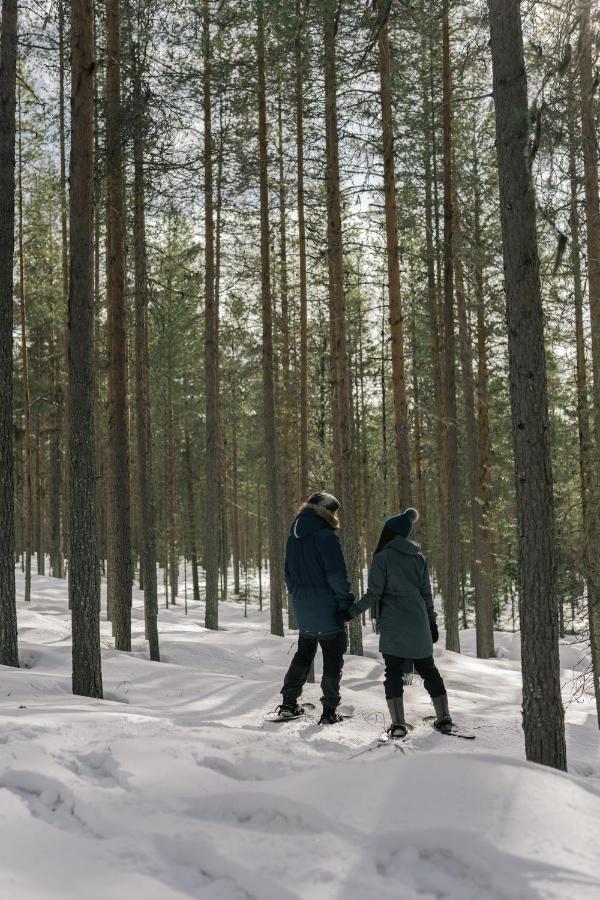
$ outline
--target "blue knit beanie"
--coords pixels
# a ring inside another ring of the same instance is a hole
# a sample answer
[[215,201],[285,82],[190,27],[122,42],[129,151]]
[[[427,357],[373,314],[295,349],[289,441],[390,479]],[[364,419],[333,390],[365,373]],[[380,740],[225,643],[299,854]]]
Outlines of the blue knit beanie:
[[413,508],[407,508],[403,513],[394,515],[385,521],[385,527],[391,531],[405,538],[409,537],[413,529],[414,523],[418,520],[419,516],[418,511]]

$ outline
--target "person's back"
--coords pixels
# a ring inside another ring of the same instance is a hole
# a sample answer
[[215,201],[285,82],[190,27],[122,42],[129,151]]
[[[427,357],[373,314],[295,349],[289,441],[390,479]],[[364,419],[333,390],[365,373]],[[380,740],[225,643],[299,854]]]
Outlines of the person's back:
[[339,631],[340,627],[335,618],[336,614],[350,605],[349,587],[340,542],[335,530],[338,526],[335,514],[322,505],[307,503],[302,508],[291,528],[286,547],[286,584],[292,599],[300,633],[318,636],[333,634]]
[[385,661],[385,693],[392,721],[389,732],[393,736],[404,737],[407,732],[403,701],[403,675],[406,663],[414,664],[432,700],[436,714],[435,727],[448,734],[453,725],[450,715],[445,685],[433,659],[433,645],[439,637],[427,563],[418,546],[408,539],[419,514],[412,507],[401,513],[387,519],[374,554],[365,595],[351,607],[347,615],[349,619],[358,615],[370,607],[374,607],[380,639],[379,646]]
[[343,617],[341,623],[335,618],[345,614],[354,601],[347,575],[341,544],[336,532],[338,525],[336,514],[340,504],[332,495],[321,492],[311,496],[301,509],[292,525],[286,547],[285,575],[287,588],[292,600],[299,630],[298,648],[285,677],[282,689],[283,701],[278,710],[282,718],[292,718],[303,713],[298,702],[319,644],[323,653],[323,675],[321,679],[323,711],[320,723],[333,724],[339,720],[336,710],[340,700],[339,689],[347,640]]

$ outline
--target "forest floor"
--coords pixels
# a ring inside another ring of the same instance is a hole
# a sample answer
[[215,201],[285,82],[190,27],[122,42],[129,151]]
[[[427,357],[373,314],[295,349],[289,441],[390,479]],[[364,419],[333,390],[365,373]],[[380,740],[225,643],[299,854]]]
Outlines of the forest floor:
[[[12,900],[139,900],[243,900],[342,900],[439,900],[531,900],[535,898],[598,898],[600,894],[600,744],[592,699],[576,696],[580,648],[566,642],[563,648],[569,775],[525,762],[521,725],[518,636],[498,633],[499,660],[479,661],[473,655],[474,633],[462,632],[463,655],[435,649],[457,723],[478,736],[474,742],[442,737],[421,719],[432,711],[420,680],[406,689],[407,718],[417,725],[404,753],[385,745],[352,759],[383,729],[386,710],[375,634],[365,627],[365,657],[346,657],[342,702],[355,708],[353,718],[333,727],[318,727],[316,714],[284,725],[263,721],[276,704],[283,674],[294,650],[294,634],[282,639],[269,635],[268,612],[234,603],[222,605],[220,632],[203,630],[203,607],[178,605],[160,613],[161,664],[151,663],[145,655],[141,593],[134,596],[134,653],[111,651],[108,624],[102,621],[105,701],[93,701],[70,694],[70,629],[65,582],[34,575],[31,604],[18,600],[21,670],[0,669],[0,897]],[[319,685],[308,685],[303,698],[318,703]]]

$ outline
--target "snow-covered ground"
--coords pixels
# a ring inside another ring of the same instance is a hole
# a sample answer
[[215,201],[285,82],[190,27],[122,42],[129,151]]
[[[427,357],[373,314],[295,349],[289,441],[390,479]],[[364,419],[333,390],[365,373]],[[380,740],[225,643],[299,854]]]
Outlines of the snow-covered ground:
[[[473,657],[474,634],[462,633],[463,656],[435,649],[449,690],[454,718],[478,737],[472,742],[442,737],[420,720],[431,711],[421,682],[406,688],[407,714],[417,727],[404,754],[388,746],[351,758],[373,740],[384,725],[385,707],[375,635],[365,628],[365,657],[346,657],[342,700],[354,707],[354,718],[334,727],[319,727],[314,717],[282,725],[263,721],[278,702],[281,678],[294,650],[294,634],[280,639],[268,634],[268,613],[230,602],[221,608],[222,631],[203,630],[203,608],[191,604],[187,618],[181,605],[160,612],[161,664],[149,662],[144,651],[141,594],[134,595],[134,653],[117,653],[110,649],[109,626],[103,621],[105,701],[93,701],[70,694],[70,637],[65,582],[34,576],[31,605],[18,600],[21,670],[0,669],[0,897],[12,900],[59,898],[63,900],[173,900],[177,898],[279,900],[463,899],[600,898],[600,741],[591,697],[567,704],[568,775],[525,762],[521,727],[518,636],[497,634],[501,658],[482,662]],[[564,665],[576,666],[580,648],[564,646]],[[573,669],[563,670],[566,702],[573,697]],[[319,686],[308,685],[303,698],[319,703]]]

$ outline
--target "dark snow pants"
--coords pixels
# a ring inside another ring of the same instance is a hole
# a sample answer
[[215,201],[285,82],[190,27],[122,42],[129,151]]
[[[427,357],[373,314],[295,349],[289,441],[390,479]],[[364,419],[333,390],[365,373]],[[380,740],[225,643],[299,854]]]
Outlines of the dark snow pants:
[[[402,696],[404,687],[403,678],[406,660],[403,658],[383,653],[385,664],[385,676],[384,683],[386,699]],[[424,681],[424,686],[431,698],[442,696],[446,691],[443,680],[431,656],[426,658],[413,660],[415,669]]]
[[334,635],[323,637],[319,637],[300,634],[298,641],[298,648],[285,677],[281,692],[285,699],[298,700],[308,676],[319,644],[323,654],[323,673],[321,681],[323,709],[334,710],[339,705],[340,699],[339,691],[344,661],[344,654],[347,648],[347,639],[346,630],[344,629]]

